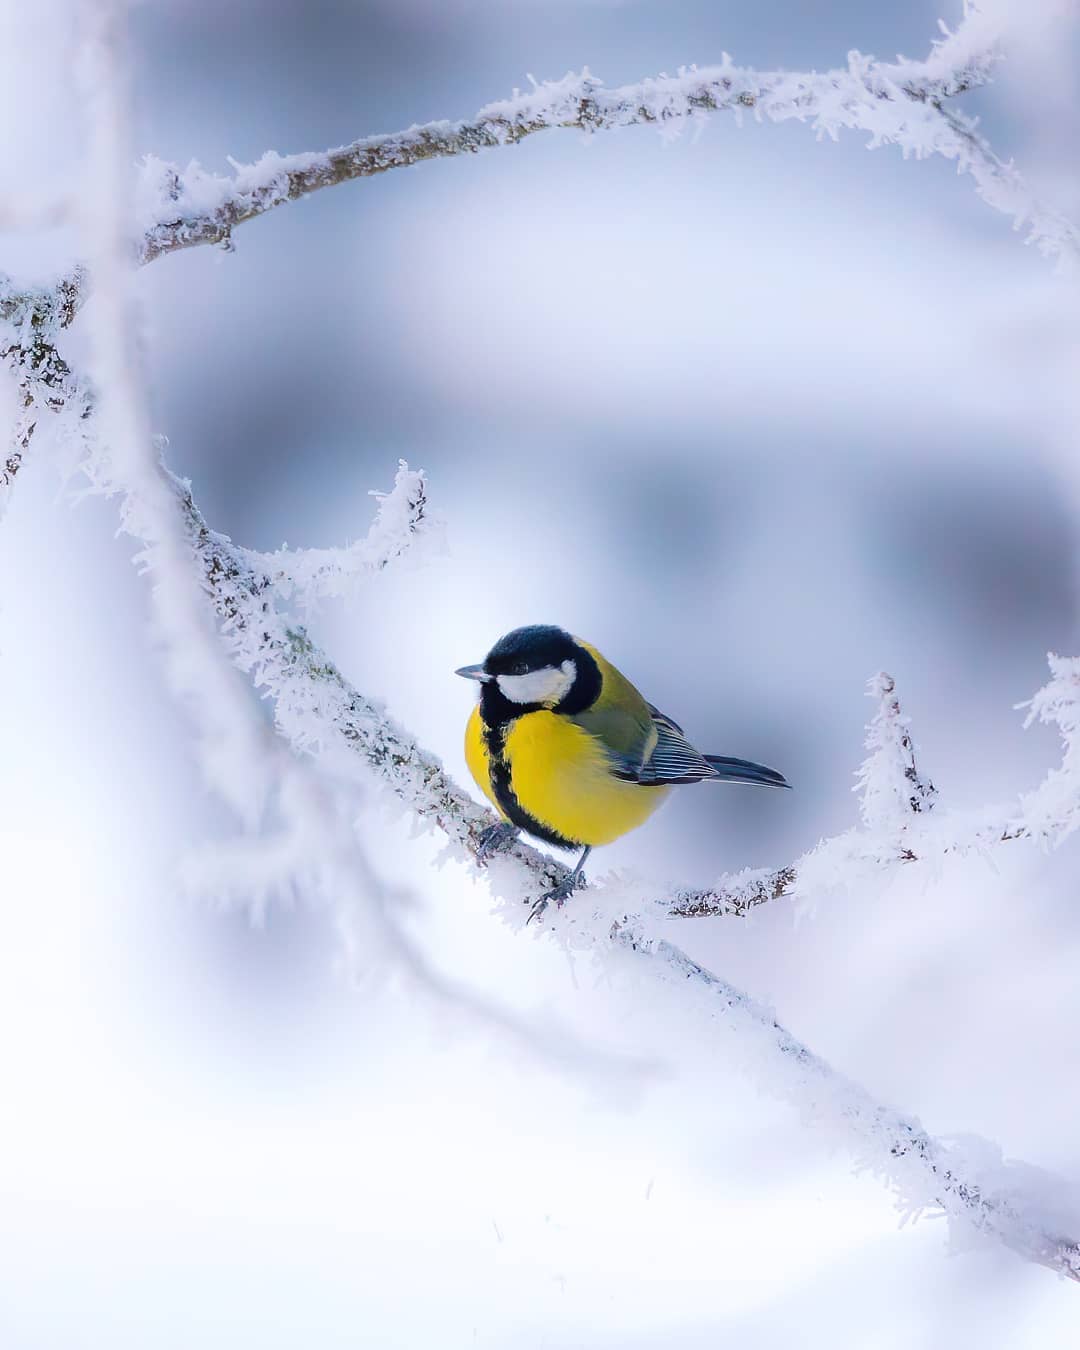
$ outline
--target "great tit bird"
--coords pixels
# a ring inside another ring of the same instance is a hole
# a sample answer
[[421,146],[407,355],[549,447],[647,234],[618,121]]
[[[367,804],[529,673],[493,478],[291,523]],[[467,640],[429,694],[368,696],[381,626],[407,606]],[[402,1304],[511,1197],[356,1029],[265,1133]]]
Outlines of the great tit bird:
[[673,785],[715,780],[785,788],[790,786],[779,772],[748,760],[701,754],[685,739],[681,727],[650,704],[628,680],[593,647],[556,626],[536,625],[516,629],[497,641],[482,664],[459,668],[455,674],[480,682],[479,700],[466,725],[465,752],[470,773],[503,819],[482,843],[482,853],[516,835],[519,829],[555,847],[583,850],[567,880],[539,900],[535,913],[552,900],[561,905],[581,881],[583,865],[593,847],[609,843],[643,823],[659,807]]

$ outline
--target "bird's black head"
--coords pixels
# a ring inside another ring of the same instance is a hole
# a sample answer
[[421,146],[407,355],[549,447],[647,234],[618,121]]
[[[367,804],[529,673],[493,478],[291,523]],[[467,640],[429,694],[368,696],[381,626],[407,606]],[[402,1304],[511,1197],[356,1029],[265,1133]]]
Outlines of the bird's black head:
[[572,636],[562,629],[551,625],[532,625],[513,630],[499,639],[489,652],[483,664],[484,671],[491,676],[507,675],[521,676],[549,668],[558,668],[567,660],[576,661],[582,649]]
[[552,625],[533,625],[514,630],[501,638],[491,649],[481,666],[463,668],[456,673],[481,681],[481,710],[486,722],[507,721],[526,712],[547,708],[566,713],[579,712],[590,706],[599,695],[601,682],[600,670],[590,652],[566,631]]

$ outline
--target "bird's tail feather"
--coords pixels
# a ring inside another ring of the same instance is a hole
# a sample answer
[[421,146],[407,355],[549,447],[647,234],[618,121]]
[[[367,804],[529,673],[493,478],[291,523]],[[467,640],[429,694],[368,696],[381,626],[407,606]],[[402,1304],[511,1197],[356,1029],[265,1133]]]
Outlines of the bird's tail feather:
[[702,756],[714,771],[714,776],[717,780],[782,788],[791,787],[782,774],[768,767],[749,761],[737,758],[707,755]]

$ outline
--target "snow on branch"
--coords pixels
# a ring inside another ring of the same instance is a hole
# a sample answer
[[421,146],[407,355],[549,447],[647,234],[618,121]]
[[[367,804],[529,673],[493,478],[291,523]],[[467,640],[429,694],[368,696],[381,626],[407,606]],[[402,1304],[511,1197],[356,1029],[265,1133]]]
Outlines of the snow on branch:
[[85,396],[68,364],[56,348],[60,331],[72,322],[85,294],[85,272],[77,269],[50,288],[19,292],[9,277],[0,277],[0,356],[15,378],[19,409],[10,444],[0,459],[0,514],[32,438],[41,412],[58,412],[74,401],[85,405]]
[[933,41],[927,60],[920,62],[898,58],[895,77],[910,97],[940,99],[962,94],[991,80],[993,67],[1001,57],[1002,30],[999,17],[989,13],[973,0],[964,0],[963,16],[955,31],[950,32],[942,20],[938,22],[943,36]]
[[[96,436],[88,446],[85,470],[95,490],[119,499],[121,528],[142,545],[137,561],[152,576],[151,598],[155,635],[164,653],[170,682],[191,713],[199,749],[199,761],[211,785],[251,829],[258,820],[274,780],[274,749],[242,683],[222,660],[216,632],[206,610],[172,494],[150,430],[132,289],[134,265],[127,242],[130,149],[127,111],[128,77],[122,9],[111,0],[93,0],[83,11],[84,30],[78,71],[88,123],[87,177],[93,188],[83,208],[83,228],[97,291],[89,331],[89,359],[96,387],[92,400],[88,392],[82,413],[93,415]],[[31,373],[39,388],[49,389],[48,359]],[[54,410],[65,410],[70,398]]]
[[297,600],[304,608],[311,609],[320,599],[349,597],[361,581],[369,578],[409,552],[420,542],[430,543],[441,536],[441,522],[429,514],[425,474],[412,470],[401,460],[392,490],[388,493],[371,492],[378,502],[377,516],[365,538],[342,548],[281,549],[268,554],[245,549],[240,551],[245,563],[283,598]]
[[[971,120],[944,107],[944,101],[987,82],[999,56],[1000,34],[996,19],[968,0],[958,29],[934,43],[926,60],[884,63],[852,51],[846,68],[823,73],[757,72],[735,66],[726,55],[719,66],[686,69],[609,91],[586,70],[487,106],[470,122],[434,122],[393,134],[366,138],[335,150],[282,157],[271,151],[251,166],[234,165],[233,177],[210,174],[193,161],[184,171],[150,156],[145,162],[136,193],[137,255],[142,263],[195,244],[229,245],[236,225],[325,187],[431,159],[515,144],[536,132],[559,127],[591,132],[642,123],[673,130],[681,123],[715,111],[752,112],[760,120],[802,120],[834,138],[842,128],[868,133],[870,147],[896,143],[907,157],[940,153],[972,175],[978,191],[991,206],[1009,215],[1048,256],[1063,259],[1080,256],[1080,232],[1064,216],[1034,199],[1013,166],[998,159]],[[54,339],[72,321],[88,292],[88,274],[79,267],[50,290],[21,292],[0,277],[0,320],[10,332],[0,337],[0,354],[15,371],[25,407],[11,447],[0,462],[0,509],[22,461],[41,407],[57,410],[79,393]],[[309,556],[317,594],[345,560]],[[290,586],[284,561],[280,584]]]
[[[421,818],[441,828],[464,855],[477,855],[484,832],[495,822],[491,812],[478,804],[446,775],[440,764],[389,718],[381,706],[352,689],[333,664],[313,644],[303,629],[276,608],[273,580],[263,570],[252,567],[248,552],[209,528],[195,502],[188,484],[173,478],[173,487],[206,589],[218,615],[232,659],[273,702],[278,727],[297,750],[317,752],[340,747],[358,756]],[[536,896],[566,875],[566,868],[524,843],[514,843],[508,854],[529,871]]]
[[938,110],[941,121],[952,131],[952,149],[945,151],[946,157],[957,161],[958,170],[971,176],[979,196],[993,209],[1010,217],[1016,230],[1027,229],[1026,242],[1035,244],[1047,258],[1071,265],[1080,260],[1080,230],[1075,223],[1034,197],[1022,176],[1012,163],[1001,160],[993,151],[989,143],[977,130],[977,121],[956,110],[942,107]]
[[860,792],[860,814],[867,830],[895,830],[898,835],[906,831],[911,815],[932,810],[937,792],[932,782],[921,777],[915,762],[915,748],[908,730],[909,719],[902,714],[893,678],[882,671],[868,682],[868,696],[878,699],[878,710],[867,729],[866,748],[871,752],[856,774],[856,791]]
[[[1078,1198],[1061,1179],[1022,1163],[1003,1160],[995,1144],[970,1136],[947,1142],[927,1133],[917,1120],[876,1102],[862,1087],[841,1075],[788,1032],[767,1009],[707,970],[670,944],[660,940],[644,951],[660,981],[690,988],[704,1014],[737,1037],[743,1056],[762,1060],[761,1087],[796,1104],[807,1119],[832,1134],[841,1135],[864,1163],[890,1187],[900,1212],[910,1218],[929,1210],[942,1212],[951,1224],[998,1240],[1024,1258],[1047,1267],[1074,1281],[1080,1281],[1080,1244],[1061,1230],[1067,1226],[1076,1232]],[[633,934],[619,932],[624,944],[633,946]]]
[[[247,686],[230,664],[209,606],[189,514],[176,507],[191,496],[164,466],[161,441],[150,436],[130,284],[136,263],[127,245],[125,195],[129,164],[124,12],[118,0],[93,0],[87,6],[80,66],[89,130],[88,176],[95,187],[83,215],[96,286],[90,348],[97,389],[78,409],[69,398],[47,404],[52,410],[92,417],[98,435],[89,441],[85,470],[95,490],[119,498],[122,529],[142,546],[135,560],[150,577],[154,627],[171,684],[191,715],[203,770],[218,795],[233,808],[245,832],[194,859],[187,876],[225,897],[240,891],[256,913],[273,895],[296,890],[331,907],[347,947],[381,971],[405,969],[417,976],[426,990],[446,995],[446,985],[433,975],[397,918],[404,896],[380,879],[362,850],[355,826],[358,794],[343,784],[330,786],[311,761],[296,755],[260,714]],[[401,466],[398,489],[382,502],[370,556],[382,553],[384,563],[403,551],[424,514],[424,481]],[[36,362],[28,378],[48,390],[51,362]],[[502,1014],[501,1026],[512,1027],[512,1017]]]
[[1080,824],[1080,793],[1076,790],[1080,779],[1080,658],[1064,658],[1052,653],[1048,657],[1052,678],[1026,705],[1029,709],[1025,727],[1037,721],[1058,726],[1064,743],[1063,761],[1060,767],[1051,771],[1040,787],[1022,799],[1024,826],[1033,836],[1047,842],[1057,842],[1071,834]]
[[871,148],[891,143],[916,158],[939,153],[972,175],[983,200],[1028,228],[1028,238],[1051,257],[1080,256],[1080,233],[1064,216],[1034,200],[1014,168],[999,161],[966,118],[944,113],[943,101],[986,82],[999,52],[997,25],[972,5],[956,32],[935,43],[927,60],[885,63],[852,51],[846,67],[822,73],[762,72],[734,65],[726,53],[718,66],[686,68],[609,90],[586,69],[484,106],[472,120],[431,122],[396,133],[365,138],[329,151],[282,156],[272,151],[250,166],[235,164],[232,177],[210,173],[194,162],[184,169],[151,157],[144,163],[139,200],[140,257],[144,263],[176,250],[202,244],[231,245],[232,231],[246,220],[327,187],[425,161],[518,143],[541,131],[559,128],[589,133],[647,123],[672,132],[682,123],[717,111],[750,112],[760,121],[806,121],[820,134],[836,138],[841,129],[866,133]]
[[757,906],[783,897],[809,905],[825,893],[885,878],[899,866],[939,862],[950,856],[987,852],[1000,845],[1026,839],[1055,848],[1080,824],[1080,659],[1049,655],[1052,681],[1031,700],[1026,726],[1037,720],[1060,725],[1064,744],[1062,765],[1050,771],[1041,786],[1012,805],[986,805],[974,810],[933,811],[938,790],[919,772],[907,717],[902,713],[892,677],[881,673],[869,682],[869,693],[880,702],[867,731],[868,756],[856,774],[862,826],[821,842],[793,863],[777,869],[747,869],[721,878],[713,888],[677,890],[672,896],[668,913],[675,917],[743,916]]

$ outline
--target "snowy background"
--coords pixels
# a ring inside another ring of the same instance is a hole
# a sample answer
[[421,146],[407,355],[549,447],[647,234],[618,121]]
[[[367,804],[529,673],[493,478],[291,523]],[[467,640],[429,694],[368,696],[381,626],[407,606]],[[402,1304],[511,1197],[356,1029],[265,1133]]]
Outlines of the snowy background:
[[[448,556],[323,609],[310,626],[338,662],[462,777],[461,732],[472,692],[450,673],[520,622],[559,622],[595,642],[706,749],[774,763],[798,787],[791,795],[685,789],[652,824],[594,859],[593,874],[618,869],[695,885],[742,865],[780,864],[852,822],[869,674],[891,670],[943,801],[958,806],[1014,797],[1058,757],[1057,737],[1012,710],[1044,681],[1046,649],[1076,653],[1080,475],[1074,467],[1076,292],[942,161],[910,162],[852,136],[818,146],[805,126],[742,126],[722,114],[671,144],[642,127],[582,142],[573,132],[341,187],[243,226],[234,256],[202,249],[164,259],[140,274],[154,422],[213,525],[251,547],[340,543],[362,534],[399,457],[429,470],[432,501],[448,522]],[[940,1223],[901,1228],[887,1192],[787,1104],[760,1098],[739,1046],[707,1041],[627,976],[493,924],[485,888],[373,801],[369,834],[379,870],[416,894],[415,932],[439,968],[578,1046],[557,1060],[397,988],[352,986],[326,914],[274,909],[260,929],[177,886],[184,850],[229,828],[203,785],[148,636],[146,595],[109,502],[70,503],[55,461],[42,451],[21,476],[0,533],[0,821],[5,919],[1,955],[0,1342],[22,1347],[590,1347],[1075,1345],[1077,1291],[995,1246],[949,1253]],[[212,167],[469,112],[525,82],[588,65],[611,84],[718,58],[803,69],[844,64],[848,50],[924,55],[939,5],[540,0],[145,2],[134,13],[138,152]],[[781,900],[750,919],[681,922],[674,935],[698,958],[762,1000],[832,1064],[944,1135],[977,1130],[1014,1155],[1080,1182],[1077,848],[907,876],[881,893],[831,895],[801,919]],[[965,102],[1050,199],[1076,213],[1077,27],[1045,7],[996,85]],[[48,200],[79,162],[78,114],[63,67],[73,27],[66,3],[5,7],[2,172]],[[73,253],[66,229],[4,233],[6,269],[44,278]]]

